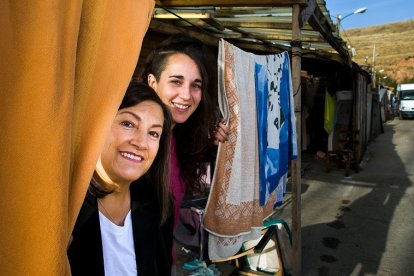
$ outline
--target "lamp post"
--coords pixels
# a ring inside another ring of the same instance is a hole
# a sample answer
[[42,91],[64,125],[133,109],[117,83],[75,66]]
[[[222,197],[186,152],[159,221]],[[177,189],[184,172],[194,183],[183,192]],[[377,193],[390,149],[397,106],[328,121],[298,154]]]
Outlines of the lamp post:
[[366,7],[362,7],[355,10],[354,12],[347,14],[344,16],[343,17],[339,14],[337,15],[337,19],[336,30],[339,35],[340,29],[340,25],[343,20],[348,17],[352,15],[361,13],[365,13],[367,9]]

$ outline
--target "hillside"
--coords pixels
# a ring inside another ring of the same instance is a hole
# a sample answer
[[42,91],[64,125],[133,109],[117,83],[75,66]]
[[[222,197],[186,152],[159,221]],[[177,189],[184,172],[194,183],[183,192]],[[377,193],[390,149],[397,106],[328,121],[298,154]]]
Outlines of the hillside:
[[400,83],[414,78],[414,20],[410,20],[389,24],[341,31],[341,36],[356,50],[356,54],[352,59],[361,66],[367,65],[371,67],[373,58],[374,46],[375,44],[375,53],[379,55],[375,57],[375,68],[377,71],[383,69],[382,74]]

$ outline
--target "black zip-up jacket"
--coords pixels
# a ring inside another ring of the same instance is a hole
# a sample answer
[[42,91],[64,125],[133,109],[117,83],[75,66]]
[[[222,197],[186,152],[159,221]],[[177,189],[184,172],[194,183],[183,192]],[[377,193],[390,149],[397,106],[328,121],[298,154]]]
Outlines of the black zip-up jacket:
[[[152,182],[147,184],[148,180],[140,180],[131,184],[131,215],[138,276],[153,276],[155,275],[166,276],[171,274],[171,249],[169,244],[172,241],[167,241],[167,248],[165,244],[164,238],[159,225],[159,207],[155,198],[154,194],[149,192],[147,187],[151,187]],[[88,193],[82,206],[73,231],[73,239],[68,249],[68,254],[71,270],[73,276],[82,275],[105,275],[104,270],[102,244],[97,199]]]

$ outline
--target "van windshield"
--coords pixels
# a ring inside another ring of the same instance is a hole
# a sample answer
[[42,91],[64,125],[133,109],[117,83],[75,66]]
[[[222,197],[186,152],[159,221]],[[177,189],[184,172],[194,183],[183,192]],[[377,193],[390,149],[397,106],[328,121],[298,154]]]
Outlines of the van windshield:
[[414,90],[403,90],[402,92],[401,90],[400,100],[414,100]]

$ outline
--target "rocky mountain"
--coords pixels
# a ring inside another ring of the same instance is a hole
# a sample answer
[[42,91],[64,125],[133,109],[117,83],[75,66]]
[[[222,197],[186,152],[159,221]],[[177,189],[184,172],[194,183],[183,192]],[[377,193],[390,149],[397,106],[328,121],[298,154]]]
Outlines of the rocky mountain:
[[409,81],[414,82],[414,20],[408,20],[395,23],[348,30],[342,30],[340,34],[345,41],[355,50],[355,55],[352,60],[364,67],[370,68],[374,67],[378,75],[387,77],[394,80],[398,83],[403,83]]

